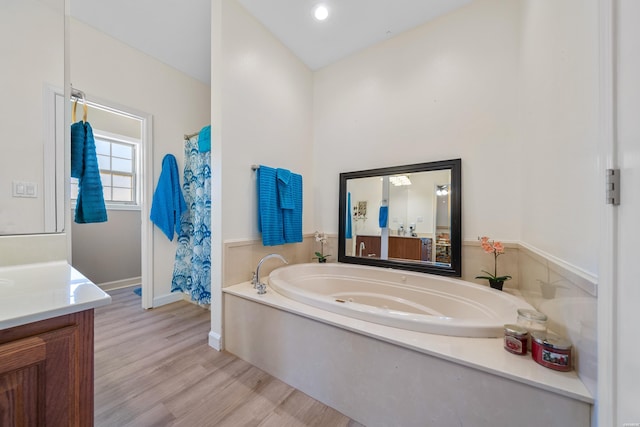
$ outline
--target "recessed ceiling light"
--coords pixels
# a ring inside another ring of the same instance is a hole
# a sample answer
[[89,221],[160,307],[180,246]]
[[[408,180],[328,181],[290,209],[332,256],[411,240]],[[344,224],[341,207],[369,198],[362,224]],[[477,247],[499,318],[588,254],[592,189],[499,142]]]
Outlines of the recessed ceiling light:
[[317,20],[321,21],[325,20],[328,16],[329,12],[327,7],[323,5],[318,5],[314,10],[314,15]]

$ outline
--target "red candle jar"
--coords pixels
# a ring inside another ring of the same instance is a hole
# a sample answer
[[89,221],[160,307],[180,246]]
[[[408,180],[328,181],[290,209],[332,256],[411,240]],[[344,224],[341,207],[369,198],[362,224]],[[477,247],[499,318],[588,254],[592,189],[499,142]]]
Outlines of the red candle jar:
[[533,332],[531,335],[531,344],[532,358],[538,363],[548,368],[560,371],[568,371],[572,370],[572,345],[568,340],[553,334],[545,332]]
[[514,354],[520,355],[524,355],[527,353],[528,331],[523,327],[519,325],[510,324],[506,324],[504,327],[504,348],[508,351]]

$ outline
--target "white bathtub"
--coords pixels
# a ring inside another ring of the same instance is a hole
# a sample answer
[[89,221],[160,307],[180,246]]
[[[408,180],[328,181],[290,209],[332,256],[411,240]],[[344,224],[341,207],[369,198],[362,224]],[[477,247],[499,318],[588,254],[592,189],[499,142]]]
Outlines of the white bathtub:
[[404,329],[441,335],[469,337],[502,337],[504,324],[517,322],[517,308],[533,308],[523,300],[515,296],[480,285],[456,279],[420,273],[336,263],[320,264],[313,263],[291,265],[276,269],[269,275],[269,285],[275,291],[291,299],[332,312],[371,322]]

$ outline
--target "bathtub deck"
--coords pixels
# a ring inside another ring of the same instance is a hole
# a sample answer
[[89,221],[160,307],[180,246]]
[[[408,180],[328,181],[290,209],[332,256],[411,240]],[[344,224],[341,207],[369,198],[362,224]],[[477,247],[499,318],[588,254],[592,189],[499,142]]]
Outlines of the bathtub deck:
[[593,399],[575,373],[564,373],[546,369],[528,358],[511,354],[502,349],[502,339],[448,337],[402,330],[349,318],[290,300],[269,289],[266,295],[257,295],[249,282],[225,288],[225,345],[228,350],[309,395],[370,427],[396,425],[409,426],[472,425],[477,427],[528,426],[589,427],[592,414]]
[[225,293],[254,301],[347,330],[351,331],[422,353],[495,375],[590,404],[595,403],[593,398],[575,371],[567,372],[560,372],[545,368],[534,362],[530,356],[516,356],[503,350],[503,338],[467,338],[428,334],[379,325],[329,312],[294,301],[281,295],[269,288],[265,295],[257,295],[249,281],[222,289]]
[[179,302],[144,312],[140,307],[140,298],[132,292],[132,287],[109,292],[114,300],[111,305],[95,309],[95,426],[241,426],[246,425],[303,427],[308,426],[361,426],[356,422],[229,353],[216,351],[207,345],[207,338],[210,327],[210,312],[187,302]]

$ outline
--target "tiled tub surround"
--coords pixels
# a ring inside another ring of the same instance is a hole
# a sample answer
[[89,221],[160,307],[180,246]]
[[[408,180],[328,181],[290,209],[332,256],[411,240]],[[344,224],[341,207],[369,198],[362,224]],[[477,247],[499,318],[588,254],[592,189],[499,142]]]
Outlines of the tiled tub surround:
[[[595,396],[597,387],[597,344],[596,340],[597,318],[597,278],[590,274],[538,250],[521,243],[506,243],[506,253],[499,258],[498,273],[512,275],[513,279],[505,282],[504,290],[522,297],[530,304],[548,316],[548,328],[571,341],[574,347],[574,359],[575,367],[581,379],[590,392]],[[465,241],[463,248],[463,279],[486,285],[486,280],[475,280],[474,277],[482,270],[492,271],[493,256],[483,253],[477,241]]]
[[[234,285],[251,279],[258,263],[266,254],[277,253],[285,257],[290,264],[307,263],[312,261],[315,251],[320,249],[319,243],[315,242],[314,234],[304,234],[303,242],[299,243],[267,247],[263,246],[261,240],[241,240],[225,241],[224,246],[224,260],[223,287]],[[329,236],[328,241],[324,246],[324,254],[332,254],[328,262],[334,262],[337,258],[337,240],[335,236]],[[261,268],[261,276],[266,277],[274,269],[283,265],[280,260],[274,259],[265,262]]]
[[513,355],[502,349],[502,338],[460,338],[409,331],[376,324],[331,313],[289,299],[270,289],[263,295],[258,295],[249,282],[225,288],[225,341],[227,350],[367,426],[471,425],[476,426],[589,426],[593,399],[575,372],[563,373],[547,369],[537,364],[529,357]]
[[[513,279],[505,283],[505,291],[521,296],[530,304],[549,316],[549,328],[572,340],[574,347],[575,365],[578,375],[591,394],[595,397],[596,387],[597,360],[596,333],[597,316],[596,305],[596,278],[559,260],[553,258],[523,244],[506,242],[507,252],[499,258],[499,273],[512,275]],[[241,240],[225,242],[224,253],[224,288],[249,280],[258,262],[264,255],[275,252],[284,255],[290,263],[305,263],[313,260],[313,251],[320,249],[312,234],[305,234],[303,243],[272,247],[264,247],[260,240]],[[483,269],[492,271],[492,257],[483,252],[477,240],[466,240],[463,244],[463,279],[477,283],[486,284],[486,280],[473,279]],[[325,246],[325,253],[332,254],[328,262],[334,262],[337,257],[337,235],[329,235],[328,242]],[[274,269],[282,265],[278,260],[265,262],[262,268],[264,278]],[[543,295],[543,286],[542,282],[550,284]],[[231,334],[225,328],[225,334],[228,338]]]

